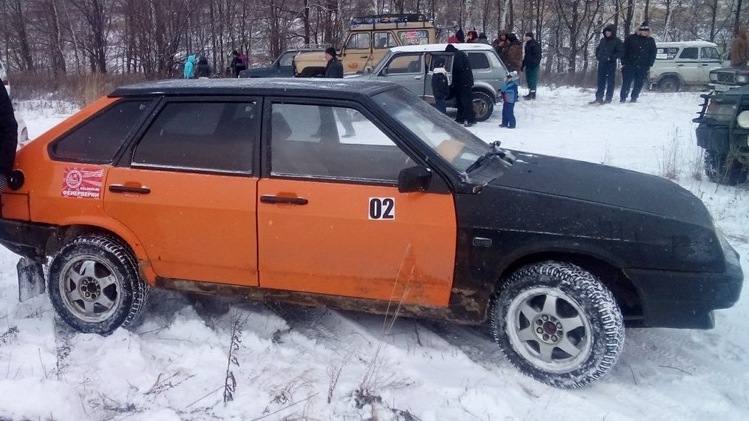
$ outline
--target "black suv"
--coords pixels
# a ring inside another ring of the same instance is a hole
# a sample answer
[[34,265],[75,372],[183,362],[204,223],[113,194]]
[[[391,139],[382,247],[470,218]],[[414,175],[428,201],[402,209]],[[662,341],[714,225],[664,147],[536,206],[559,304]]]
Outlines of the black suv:
[[716,92],[701,95],[704,100],[699,116],[692,121],[698,124],[696,131],[698,145],[704,149],[705,172],[710,180],[721,184],[734,185],[744,182],[747,178],[749,162],[749,86],[743,86],[723,92]]

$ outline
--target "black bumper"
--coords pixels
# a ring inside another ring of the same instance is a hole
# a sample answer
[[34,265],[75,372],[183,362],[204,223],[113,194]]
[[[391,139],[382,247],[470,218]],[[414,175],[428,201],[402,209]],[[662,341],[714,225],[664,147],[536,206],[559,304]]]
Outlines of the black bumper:
[[39,263],[44,263],[46,245],[49,239],[57,231],[57,226],[12,220],[0,219],[0,243],[11,251],[22,256],[26,257]]
[[688,328],[709,329],[714,327],[712,310],[728,308],[734,305],[739,298],[743,282],[743,275],[738,254],[723,238],[722,242],[725,258],[725,273],[703,273],[660,271],[632,269],[625,271],[637,287],[642,301],[643,315],[642,326],[651,327]]
[[697,145],[705,149],[726,153],[729,149],[729,129],[728,125],[712,125],[702,124],[696,128]]

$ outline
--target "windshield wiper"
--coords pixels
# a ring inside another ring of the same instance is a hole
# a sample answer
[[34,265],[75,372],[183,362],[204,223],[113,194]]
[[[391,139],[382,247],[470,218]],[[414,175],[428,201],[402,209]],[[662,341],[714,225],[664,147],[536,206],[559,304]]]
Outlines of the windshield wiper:
[[501,141],[495,141],[489,144],[490,148],[485,154],[480,157],[472,164],[466,169],[466,173],[469,173],[478,168],[491,158],[496,157],[504,161],[508,165],[512,165],[515,160],[514,156],[510,153],[500,148]]

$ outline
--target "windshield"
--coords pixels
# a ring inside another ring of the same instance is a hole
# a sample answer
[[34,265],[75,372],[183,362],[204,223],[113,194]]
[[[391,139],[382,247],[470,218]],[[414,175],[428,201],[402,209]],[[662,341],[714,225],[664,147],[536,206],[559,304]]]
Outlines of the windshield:
[[459,171],[463,172],[489,150],[489,146],[469,131],[460,126],[428,104],[404,89],[394,89],[373,96],[373,100],[387,113],[395,119],[402,123],[405,128],[415,135],[444,159]]

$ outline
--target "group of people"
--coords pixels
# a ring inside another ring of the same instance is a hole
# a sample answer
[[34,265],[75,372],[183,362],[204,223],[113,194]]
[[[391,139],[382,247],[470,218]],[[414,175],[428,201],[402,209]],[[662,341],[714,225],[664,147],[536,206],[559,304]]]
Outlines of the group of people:
[[523,45],[514,33],[509,33],[502,31],[497,39],[494,41],[493,45],[499,56],[507,68],[508,72],[525,73],[529,92],[523,98],[528,100],[532,100],[536,99],[536,91],[540,67],[542,52],[540,43],[536,41],[532,32],[526,32],[523,38],[525,44]]
[[602,31],[602,36],[596,49],[596,57],[598,65],[597,76],[597,88],[595,100],[591,101],[591,104],[604,104],[612,102],[615,90],[615,79],[618,59],[621,63],[622,85],[620,92],[620,102],[626,102],[629,95],[631,102],[636,103],[650,68],[654,64],[656,57],[656,45],[654,40],[650,35],[650,30],[647,20],[638,27],[635,33],[630,35],[622,42],[616,35],[616,26],[612,24],[606,25]]
[[[183,75],[184,79],[209,78],[212,74],[212,70],[205,55],[201,54],[197,59],[195,54],[190,54],[184,64]],[[231,74],[235,77],[239,77],[239,73],[247,68],[248,64],[248,59],[247,55],[234,50],[231,55],[232,59],[229,68],[227,68],[227,74]]]

